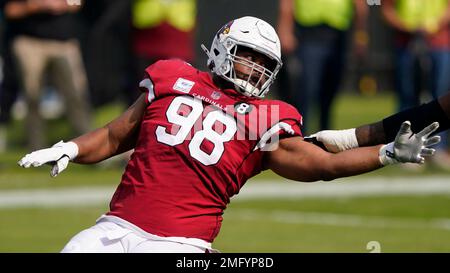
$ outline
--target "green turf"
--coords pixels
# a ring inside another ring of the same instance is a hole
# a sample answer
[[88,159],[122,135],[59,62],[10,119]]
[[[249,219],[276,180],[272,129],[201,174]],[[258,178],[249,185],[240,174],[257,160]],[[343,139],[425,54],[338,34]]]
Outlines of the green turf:
[[[309,212],[361,216],[368,218],[381,217],[407,223],[412,220],[426,222],[435,219],[450,219],[450,197],[437,195],[425,197],[380,197],[345,199],[314,199],[291,201],[280,200],[235,202],[226,210],[222,229],[213,246],[223,252],[368,252],[365,247],[369,241],[379,241],[382,252],[450,252],[450,229],[412,227],[387,227],[354,226],[285,222],[275,220],[270,217],[242,218],[241,212],[250,210],[263,215],[269,215],[273,212]],[[94,224],[95,219],[107,210],[106,205],[98,207],[31,209],[0,209],[0,216],[2,220],[0,236],[0,252],[58,252],[70,238],[80,231]]]
[[386,92],[375,96],[365,96],[351,93],[338,96],[332,108],[332,124],[330,129],[344,129],[351,128],[381,120],[385,117],[394,113],[396,109],[396,101],[394,95],[391,93]]
[[117,184],[120,182],[122,172],[117,169],[104,169],[84,167],[78,168],[72,168],[60,174],[58,177],[54,178],[50,177],[50,166],[44,170],[36,170],[22,169],[15,171],[9,171],[0,173],[0,189],[6,189],[10,190],[15,189],[53,188],[80,186],[99,186],[103,185],[107,186]]
[[104,207],[71,208],[53,209],[6,209],[0,210],[0,216],[2,220],[0,231],[0,239],[2,242],[0,245],[0,252],[59,252],[64,246],[66,242],[78,232],[95,224],[95,220],[107,209],[106,203]]
[[426,221],[433,219],[450,219],[450,200],[449,196],[407,197],[381,197],[346,199],[311,199],[300,201],[285,201],[281,200],[265,201],[239,202],[231,205],[227,210],[224,217],[223,229],[214,246],[225,252],[365,252],[367,243],[371,241],[379,241],[383,252],[450,252],[450,229],[426,228],[417,228],[412,226],[408,228],[388,227],[379,228],[375,227],[358,227],[279,222],[273,221],[268,217],[246,219],[238,216],[240,210],[249,210],[258,212],[262,215],[270,215],[270,211],[309,212],[330,213],[342,215],[358,215],[368,218],[381,216],[387,219],[395,219],[400,222],[414,220]]
[[352,227],[328,226],[305,224],[268,223],[265,219],[244,221],[230,219],[225,225],[222,235],[214,246],[224,252],[330,252],[334,253],[341,252],[369,252],[366,248],[368,242],[377,241],[381,244],[381,252],[450,252],[450,231],[419,229],[410,230],[406,229],[391,229],[387,228],[381,229]]

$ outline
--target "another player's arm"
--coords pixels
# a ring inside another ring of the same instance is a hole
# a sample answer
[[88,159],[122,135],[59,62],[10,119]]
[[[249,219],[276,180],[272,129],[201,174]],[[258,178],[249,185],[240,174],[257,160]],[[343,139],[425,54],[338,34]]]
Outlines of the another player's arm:
[[404,120],[408,120],[416,126],[412,128],[414,132],[432,122],[436,121],[440,123],[440,128],[435,132],[438,133],[450,129],[450,91],[447,94],[429,103],[414,108],[408,109],[393,115],[378,122],[358,127],[355,131],[358,146],[362,147],[374,145],[393,141],[397,129]]
[[131,149],[135,146],[140,124],[147,104],[146,99],[146,95],[142,94],[133,105],[128,108],[122,115],[102,127],[71,140],[73,142],[78,145],[78,155],[73,161],[77,163],[85,164],[89,164],[98,162]]
[[297,181],[306,182],[320,181],[321,180],[327,181],[342,177],[351,176],[360,174],[375,170],[383,166],[380,161],[378,152],[382,145],[372,147],[360,148],[334,154],[327,152],[316,146],[303,140],[301,137],[292,137],[280,140],[278,148],[274,151],[266,152],[265,159],[266,167],[272,170],[280,176]]

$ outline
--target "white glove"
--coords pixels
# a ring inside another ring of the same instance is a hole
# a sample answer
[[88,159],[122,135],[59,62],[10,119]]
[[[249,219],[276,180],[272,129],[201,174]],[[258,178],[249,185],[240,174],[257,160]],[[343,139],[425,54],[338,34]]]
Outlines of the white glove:
[[314,138],[318,141],[322,143],[329,152],[336,153],[347,150],[359,147],[355,132],[355,128],[351,129],[341,130],[323,130],[305,138],[306,141],[313,140]]
[[411,130],[411,123],[408,121],[404,121],[401,126],[394,141],[381,147],[379,153],[380,162],[384,165],[387,165],[399,163],[417,163],[422,164],[426,161],[424,157],[433,155],[436,150],[429,147],[440,142],[440,136],[434,136],[429,138],[429,135],[436,131],[439,126],[439,122],[435,122],[424,128],[424,129],[415,135]]
[[28,168],[31,166],[36,167],[40,166],[47,163],[52,165],[51,176],[54,177],[60,173],[67,168],[69,161],[74,159],[78,154],[78,146],[73,142],[66,142],[60,141],[54,145],[50,148],[38,150],[24,156],[18,163],[21,167]]

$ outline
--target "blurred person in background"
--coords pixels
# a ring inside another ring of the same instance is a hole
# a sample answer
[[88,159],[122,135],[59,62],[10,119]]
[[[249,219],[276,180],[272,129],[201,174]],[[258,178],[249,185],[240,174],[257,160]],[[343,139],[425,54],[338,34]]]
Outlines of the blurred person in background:
[[48,78],[54,85],[62,94],[65,99],[69,122],[77,134],[84,133],[90,129],[91,121],[87,82],[79,45],[77,38],[77,20],[76,13],[82,5],[70,5],[64,0],[6,0],[4,8],[4,12],[15,32],[12,42],[12,50],[15,60],[27,107],[26,127],[27,143],[30,148],[39,148],[46,145],[44,122],[39,109],[40,102],[43,94],[43,88]]
[[[196,24],[197,10],[197,0],[132,0],[131,6],[132,42],[132,83],[138,82],[142,77],[142,71],[151,64],[161,59],[168,59],[175,58],[183,60],[190,63],[194,62],[195,57],[194,42],[194,29]],[[127,95],[128,104],[131,105],[138,97],[140,93],[135,87]]]
[[7,127],[11,119],[11,109],[16,99],[19,92],[19,87],[16,70],[14,67],[14,63],[11,48],[11,42],[13,39],[16,32],[5,17],[3,12],[4,10],[5,1],[1,1],[0,4],[1,15],[0,53],[2,64],[0,83],[0,152],[6,151],[7,145]]
[[[450,90],[450,0],[386,0],[381,5],[382,13],[385,20],[395,32],[394,49],[396,76],[396,91],[398,98],[398,111],[420,105],[420,77],[424,70],[428,70],[428,89],[435,100]],[[450,156],[448,152],[448,132],[441,134],[442,140],[433,162],[442,167],[450,170]]]
[[[363,57],[367,49],[368,37],[366,30],[366,22],[368,10],[366,1],[354,0],[322,0],[318,1],[302,0],[280,0],[278,27],[283,53],[291,56],[292,61],[296,61],[300,66],[299,71],[291,71],[296,80],[293,83],[293,90],[280,90],[280,93],[288,92],[292,104],[302,111],[303,118],[308,121],[317,108],[319,112],[319,130],[330,128],[330,111],[333,101],[337,94],[344,69],[347,38],[353,23],[355,28],[354,43],[354,51],[358,57]],[[302,128],[308,133],[310,128]]]
[[131,0],[97,0],[85,2],[80,12],[86,30],[84,38],[81,43],[85,62],[86,70],[89,82],[90,100],[94,108],[99,107],[115,101],[126,104],[123,96],[129,85],[130,69],[131,58],[130,53],[130,32]]

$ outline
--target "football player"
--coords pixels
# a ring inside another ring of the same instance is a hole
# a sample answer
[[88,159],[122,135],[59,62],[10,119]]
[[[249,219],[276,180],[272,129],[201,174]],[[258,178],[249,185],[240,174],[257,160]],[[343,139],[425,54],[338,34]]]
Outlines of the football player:
[[301,132],[302,117],[294,107],[282,101],[263,100],[282,65],[279,39],[273,27],[264,21],[254,17],[243,17],[230,22],[221,28],[214,38],[209,51],[203,46],[208,58],[207,64],[212,72],[203,72],[180,60],[162,60],[148,67],[139,85],[143,93],[132,106],[119,117],[103,127],[67,142],[62,141],[49,148],[33,152],[20,159],[19,165],[26,168],[47,163],[53,164],[51,175],[56,176],[66,168],[69,161],[82,164],[92,164],[129,150],[134,149],[119,185],[110,203],[110,210],[99,218],[94,226],[74,236],[64,248],[62,252],[206,252],[213,251],[211,244],[220,231],[223,213],[232,196],[238,193],[248,179],[269,168],[283,177],[297,181],[312,181],[327,180],[364,173],[401,161],[410,162],[421,162],[435,151],[430,146],[440,141],[438,137],[428,137],[438,126],[435,122],[410,138],[410,123],[401,124],[396,140],[388,144],[355,149],[338,153],[331,153],[303,140]]
[[404,120],[408,120],[416,126],[412,128],[412,132],[416,132],[425,125],[435,121],[441,125],[434,133],[438,133],[450,129],[450,91],[448,93],[428,103],[396,113],[380,121],[355,128],[343,130],[324,130],[312,135],[306,139],[312,142],[317,141],[316,144],[320,145],[331,152],[338,152],[354,148],[375,145],[390,142],[394,140],[397,133],[397,129]]

